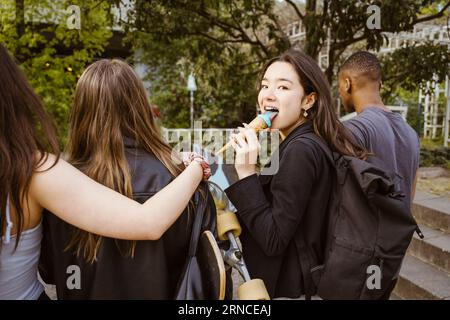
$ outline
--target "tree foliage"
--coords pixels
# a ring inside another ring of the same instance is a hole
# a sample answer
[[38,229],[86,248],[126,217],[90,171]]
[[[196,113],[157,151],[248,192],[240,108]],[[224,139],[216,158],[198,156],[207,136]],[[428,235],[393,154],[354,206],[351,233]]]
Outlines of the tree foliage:
[[[0,0],[0,42],[4,44],[16,58],[27,75],[32,85],[43,100],[45,105],[56,121],[59,133],[63,140],[67,132],[67,116],[70,108],[77,79],[81,74],[87,64],[102,53],[112,34],[111,29],[110,3],[93,0],[73,0],[69,1],[57,0]],[[66,10],[71,5],[78,5],[80,9],[81,29],[69,29],[67,21],[73,13]]]
[[[286,22],[298,20],[304,25],[306,37],[301,46],[305,52],[317,58],[324,49],[328,49],[328,66],[325,71],[330,82],[334,79],[338,67],[349,51],[356,48],[378,50],[387,39],[384,32],[410,31],[419,23],[441,19],[442,24],[449,16],[450,1],[412,0],[376,0],[372,2],[348,0],[286,0],[282,2],[270,0],[150,0],[132,0],[132,9],[123,23],[130,43],[135,51],[132,61],[145,63],[149,67],[147,76],[151,84],[151,99],[162,108],[164,126],[172,127],[189,127],[189,95],[186,88],[188,74],[194,72],[198,88],[195,94],[195,118],[204,121],[204,127],[230,127],[251,119],[256,113],[257,76],[264,62],[294,45],[300,45],[286,35]],[[65,135],[67,118],[77,77],[94,58],[100,56],[112,35],[111,5],[117,6],[125,0],[0,0],[0,39],[18,59],[32,83],[57,121],[61,136]],[[449,48],[436,43],[429,42],[416,44],[382,56],[385,95],[394,94],[399,86],[411,91],[436,74],[440,82],[447,72],[450,54]],[[81,29],[69,30],[66,23],[69,14],[65,9],[70,5],[78,5],[81,9]],[[370,15],[367,11],[369,4],[379,5],[381,15],[381,29],[368,29],[366,23]]]
[[382,57],[381,62],[383,66],[383,87],[385,96],[392,94],[395,89],[401,85],[402,88],[409,91],[416,91],[428,80],[437,79],[439,83],[444,80],[445,76],[449,74],[450,66],[450,57],[449,48],[444,45],[438,45],[428,42],[425,44],[398,49],[391,54]]
[[[289,42],[280,35],[275,35],[276,26],[270,18],[273,5],[271,1],[170,1],[136,1],[134,10],[131,14],[133,21],[130,35],[136,48],[142,54],[137,58],[150,66],[149,79],[153,85],[151,95],[153,102],[160,105],[163,110],[164,122],[165,126],[181,126],[185,127],[189,125],[189,101],[186,87],[188,73],[193,72],[196,77],[198,88],[195,97],[195,108],[196,120],[202,120],[204,126],[222,127],[238,124],[238,119],[251,119],[256,113],[256,75],[263,61],[289,47]],[[267,46],[266,41],[272,41],[273,45]]]
[[[198,0],[135,0],[128,24],[131,40],[135,48],[141,48],[145,53],[136,58],[152,67],[148,76],[152,83],[152,97],[161,107],[165,116],[164,124],[171,126],[187,126],[189,118],[188,113],[189,104],[186,86],[188,72],[195,71],[199,89],[196,94],[196,112],[203,115],[208,126],[234,126],[237,122],[249,119],[255,112],[257,75],[263,63],[295,44],[286,34],[287,16],[298,20],[305,26],[306,38],[302,45],[304,51],[310,55],[317,58],[322,49],[329,47],[329,62],[325,73],[331,83],[346,50],[356,46],[365,49],[378,50],[387,39],[383,32],[411,31],[416,24],[442,18],[448,13],[450,1],[410,0],[380,0],[371,2],[348,0],[308,0],[304,1],[286,0],[280,4],[271,0],[238,0],[234,1]],[[392,93],[399,84],[412,88],[415,82],[427,81],[436,72],[442,77],[442,66],[448,64],[449,48],[437,44],[427,43],[410,47],[384,57],[385,66],[386,88]],[[381,29],[369,29],[366,24],[370,14],[366,11],[370,4],[378,5],[381,13]],[[412,66],[420,60],[424,68],[410,68],[407,75],[401,70],[402,66]],[[168,95],[170,91],[177,92],[175,96]]]

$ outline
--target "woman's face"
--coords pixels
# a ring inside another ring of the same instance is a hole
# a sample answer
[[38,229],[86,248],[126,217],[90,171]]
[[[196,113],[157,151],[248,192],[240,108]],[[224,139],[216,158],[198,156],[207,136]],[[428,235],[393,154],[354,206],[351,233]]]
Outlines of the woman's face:
[[278,114],[272,122],[272,129],[279,129],[283,135],[287,136],[287,134],[298,126],[303,120],[301,105],[304,95],[304,90],[299,80],[299,77],[294,68],[290,63],[284,62],[275,62],[268,67],[261,82],[261,88],[258,95],[258,102],[260,110],[263,114],[268,111],[277,110]]

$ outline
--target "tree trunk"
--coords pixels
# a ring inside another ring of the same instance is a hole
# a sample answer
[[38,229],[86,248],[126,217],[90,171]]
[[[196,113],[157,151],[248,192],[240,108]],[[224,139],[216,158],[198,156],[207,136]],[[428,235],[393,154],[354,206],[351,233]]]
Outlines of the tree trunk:
[[319,51],[320,43],[320,39],[317,35],[316,20],[317,20],[316,11],[316,0],[308,0],[306,3],[306,11],[302,23],[304,25],[306,34],[306,39],[304,47],[304,52],[309,55],[315,59],[317,59]]
[[25,31],[25,17],[24,4],[24,0],[16,0],[15,13],[16,32],[17,32],[18,45],[15,49],[14,55],[17,60],[21,62],[25,59],[24,58],[23,54],[21,54],[21,45],[20,40],[23,35],[24,35]]
[[330,85],[331,87],[334,74],[334,69],[336,62],[337,58],[339,58],[340,57],[336,57],[336,51],[330,48],[330,51],[328,53],[328,66],[326,70],[325,69],[325,74]]
[[16,0],[15,15],[16,26],[17,34],[19,38],[24,35],[25,27],[25,19],[24,4],[24,0]]

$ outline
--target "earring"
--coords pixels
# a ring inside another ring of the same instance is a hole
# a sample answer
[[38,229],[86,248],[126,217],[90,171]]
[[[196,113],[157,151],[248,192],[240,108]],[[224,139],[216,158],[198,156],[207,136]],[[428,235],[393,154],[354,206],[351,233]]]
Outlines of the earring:
[[306,118],[308,115],[306,108],[303,114],[304,117]]

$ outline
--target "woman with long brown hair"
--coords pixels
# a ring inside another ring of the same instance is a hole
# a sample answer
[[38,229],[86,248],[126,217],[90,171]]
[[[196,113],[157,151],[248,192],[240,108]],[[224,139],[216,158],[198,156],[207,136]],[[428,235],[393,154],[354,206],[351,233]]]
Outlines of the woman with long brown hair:
[[42,284],[38,281],[37,271],[42,233],[42,211],[48,209],[63,220],[80,228],[103,236],[134,240],[158,240],[181,214],[202,179],[202,164],[198,161],[192,163],[166,188],[144,203],[140,204],[94,181],[60,158],[59,148],[55,130],[38,96],[34,93],[25,76],[4,47],[0,44],[0,234],[0,299],[35,299],[44,296]]
[[243,228],[241,239],[246,260],[252,277],[260,278],[264,280],[271,297],[284,297],[297,298],[305,294],[306,290],[302,272],[306,261],[301,257],[305,253],[315,256],[311,261],[323,261],[324,245],[323,239],[327,210],[333,183],[333,168],[321,147],[314,141],[304,136],[314,135],[328,145],[331,150],[342,154],[364,158],[367,154],[365,150],[356,144],[337,117],[333,103],[328,82],[316,62],[308,56],[296,50],[289,50],[280,56],[269,61],[262,71],[258,101],[260,112],[278,112],[270,128],[279,130],[282,140],[278,150],[274,156],[278,157],[278,170],[275,174],[257,176],[254,162],[258,155],[259,143],[255,133],[252,129],[243,129],[242,135],[236,135],[232,143],[236,152],[235,165],[240,180],[225,191],[237,209]]
[[[142,82],[132,68],[125,61],[114,60],[100,60],[88,66],[79,79],[76,89],[73,107],[71,111],[69,135],[66,153],[68,161],[96,181],[138,201],[144,201],[163,188],[182,172],[185,166],[181,163],[176,164],[173,150],[162,138],[154,122],[151,108]],[[53,270],[53,280],[56,284],[59,299],[173,299],[178,280],[187,256],[192,224],[192,213],[194,208],[191,204],[161,239],[154,241],[119,241],[115,239],[102,237],[96,234],[72,227],[50,213],[46,217],[46,226],[49,231],[43,245],[43,264],[48,269]],[[72,290],[66,286],[67,275],[65,270],[71,265],[79,265],[82,276],[80,290]],[[213,229],[215,219],[215,208],[210,197],[209,212],[205,215],[211,219],[204,227]]]

